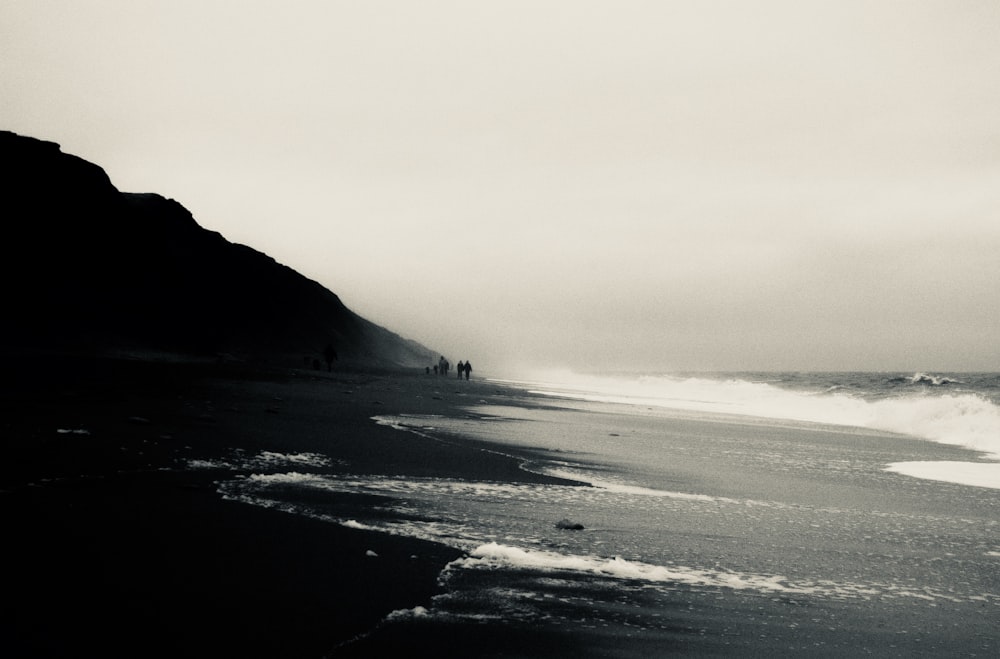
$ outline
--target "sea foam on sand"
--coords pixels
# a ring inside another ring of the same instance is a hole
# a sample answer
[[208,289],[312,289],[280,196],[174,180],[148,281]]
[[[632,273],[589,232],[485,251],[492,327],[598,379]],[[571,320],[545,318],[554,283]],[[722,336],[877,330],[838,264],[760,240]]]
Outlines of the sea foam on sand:
[[920,478],[987,488],[1000,489],[1000,463],[937,461],[894,462],[887,466],[887,471]]
[[916,588],[895,584],[868,584],[830,581],[831,580],[795,581],[783,576],[746,573],[726,570],[708,570],[677,566],[657,565],[611,557],[569,555],[543,550],[530,550],[489,542],[471,551],[468,556],[449,563],[443,575],[446,581],[448,570],[474,569],[520,568],[556,573],[566,573],[670,585],[685,585],[798,595],[808,595],[844,599],[886,597],[914,598],[932,601],[941,599],[959,601],[953,594],[929,588]]

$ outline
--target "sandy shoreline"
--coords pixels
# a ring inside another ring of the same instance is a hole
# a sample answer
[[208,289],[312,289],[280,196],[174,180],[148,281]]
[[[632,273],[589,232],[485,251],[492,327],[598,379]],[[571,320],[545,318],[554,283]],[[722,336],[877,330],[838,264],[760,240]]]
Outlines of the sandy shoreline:
[[[699,656],[841,656],[867,650],[883,656],[989,655],[997,644],[989,617],[996,598],[959,606],[947,583],[935,585],[941,566],[995,594],[990,526],[978,527],[964,517],[995,523],[991,499],[973,503],[960,488],[883,474],[881,464],[894,459],[945,459],[965,453],[955,447],[886,436],[871,444],[861,435],[768,427],[749,450],[736,451],[758,427],[744,421],[650,420],[649,437],[671,432],[669,488],[713,493],[718,503],[656,507],[669,519],[668,564],[700,564],[706,553],[719,559],[723,577],[738,569],[784,574],[799,568],[803,579],[839,571],[844,578],[867,574],[888,596],[804,598],[714,586],[671,584],[663,591],[612,580],[594,592],[597,576],[569,571],[536,579],[528,569],[478,573],[486,581],[448,582],[448,596],[435,601],[435,616],[384,621],[390,612],[428,605],[444,589],[437,583],[443,568],[464,553],[443,544],[353,528],[222,498],[219,485],[253,473],[294,471],[385,479],[518,483],[520,493],[567,482],[523,470],[521,460],[553,457],[551,427],[534,427],[514,443],[490,442],[482,424],[491,406],[517,407],[519,417],[537,415],[565,430],[582,463],[601,469],[586,441],[616,436],[642,438],[646,421],[633,414],[558,412],[558,405],[491,382],[437,377],[419,372],[308,371],[223,365],[32,357],[7,357],[11,375],[4,384],[5,459],[0,464],[0,500],[8,537],[2,627],[5,656],[252,656],[256,657],[393,656],[426,647],[437,656],[648,656],[667,652]],[[393,490],[348,488],[312,494],[307,507],[337,519],[371,519]],[[484,583],[502,592],[522,590],[556,605],[538,618],[494,615],[502,604],[483,592]],[[448,434],[444,418],[432,438],[375,423],[372,416],[441,415],[463,430]],[[553,523],[567,510],[528,493],[533,531],[563,543]],[[585,521],[590,535],[616,529],[634,502],[623,501]],[[912,575],[932,589],[915,597],[892,595],[893,584],[908,585]],[[470,510],[492,530],[502,515],[480,502]],[[448,618],[449,606],[471,606],[495,625],[472,616]],[[789,459],[805,449],[798,472],[768,455]],[[845,455],[870,466],[833,469]],[[446,497],[447,516],[463,501]],[[770,505],[741,505],[747,496]],[[816,457],[828,467],[813,471]]]
[[[9,448],[0,473],[0,502],[8,528],[7,594],[2,618],[8,656],[150,655],[171,656],[320,656],[375,626],[389,611],[426,604],[437,591],[436,576],[460,552],[434,544],[362,531],[220,499],[214,484],[220,471],[186,466],[230,460],[237,450],[242,455],[316,453],[327,457],[329,469],[350,473],[464,477],[479,480],[545,481],[518,468],[518,461],[489,452],[419,438],[370,421],[375,414],[452,414],[457,407],[509,393],[493,384],[408,373],[261,371],[235,367],[35,356],[9,359],[13,373],[5,385],[3,418]],[[345,510],[367,502],[344,500]]]

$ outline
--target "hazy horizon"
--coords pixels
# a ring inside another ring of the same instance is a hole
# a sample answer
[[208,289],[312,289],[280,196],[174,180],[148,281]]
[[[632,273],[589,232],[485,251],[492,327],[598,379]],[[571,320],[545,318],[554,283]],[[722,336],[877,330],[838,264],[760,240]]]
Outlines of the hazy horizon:
[[92,2],[6,2],[0,10],[0,128],[49,141],[104,168],[120,190],[159,193],[183,204],[201,225],[257,249],[333,290],[357,314],[484,371],[563,366],[586,371],[1000,371],[1000,4],[988,0],[683,2],[249,2],[108,0]]

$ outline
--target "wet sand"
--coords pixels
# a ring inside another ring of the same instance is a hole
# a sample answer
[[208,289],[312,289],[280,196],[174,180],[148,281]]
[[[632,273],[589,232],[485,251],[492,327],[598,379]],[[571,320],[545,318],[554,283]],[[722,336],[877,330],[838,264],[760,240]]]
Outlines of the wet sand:
[[263,451],[324,454],[336,468],[355,473],[394,473],[419,476],[460,474],[477,479],[541,479],[518,469],[516,461],[471,448],[420,440],[370,421],[373,414],[407,412],[445,414],[459,404],[496,394],[497,388],[482,382],[447,380],[417,372],[304,371],[20,354],[9,355],[3,402],[5,454],[0,471],[0,507],[5,524],[5,588],[0,635],[4,656],[205,656],[318,657],[375,626],[390,611],[429,603],[441,568],[460,553],[434,544],[357,530],[222,499],[215,490],[216,470],[183,468],[192,461],[219,461],[238,449],[250,455]]
[[[526,398],[500,422],[496,405],[472,408],[483,417],[431,422],[445,436],[488,438],[504,451],[537,455],[543,444],[560,472],[594,482],[628,473],[628,481],[651,489],[644,493],[582,492],[567,506],[565,492],[548,497],[541,490],[517,503],[512,495],[494,506],[488,501],[431,503],[431,518],[479,509],[487,526],[516,547],[539,553],[555,547],[557,562],[501,558],[498,569],[449,569],[448,595],[437,599],[432,614],[387,624],[354,651],[387,655],[447,637],[446,656],[467,656],[470,649],[497,656],[803,656],[834,657],[868,655],[889,657],[994,656],[1000,648],[996,625],[1000,591],[996,561],[998,512],[995,490],[916,479],[886,472],[885,465],[901,456],[915,460],[969,457],[961,448],[879,432],[725,416],[715,418],[663,411],[644,414],[604,405],[585,412],[589,405]],[[550,529],[563,508],[587,528],[571,537]],[[651,568],[648,579],[626,577],[633,569],[615,564],[618,558]],[[573,564],[557,557],[593,557],[586,568],[532,567]],[[663,565],[676,576],[654,578]]]

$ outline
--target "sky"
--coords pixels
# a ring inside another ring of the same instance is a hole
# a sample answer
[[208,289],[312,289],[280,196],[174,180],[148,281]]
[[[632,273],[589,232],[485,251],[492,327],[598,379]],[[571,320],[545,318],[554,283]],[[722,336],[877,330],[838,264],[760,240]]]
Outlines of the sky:
[[202,226],[261,251],[331,289],[355,312],[458,361],[468,359],[480,370],[510,371],[530,366],[652,371],[773,370],[1000,371],[1000,3],[993,0],[436,1],[0,0],[0,128],[47,140],[104,168],[122,192],[157,192],[182,203]]

